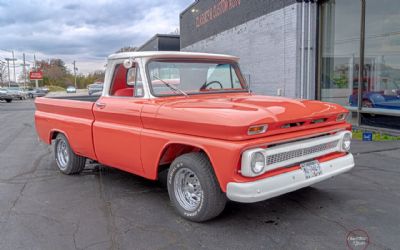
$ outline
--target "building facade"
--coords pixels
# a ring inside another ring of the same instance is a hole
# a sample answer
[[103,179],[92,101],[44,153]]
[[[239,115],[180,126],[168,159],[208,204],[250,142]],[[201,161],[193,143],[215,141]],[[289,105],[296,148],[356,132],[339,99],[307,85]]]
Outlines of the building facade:
[[279,95],[297,98],[317,99],[341,104],[351,110],[353,122],[358,125],[400,130],[400,18],[400,5],[398,0],[327,0],[323,1],[299,0],[200,0],[195,2],[180,14],[180,29],[181,35],[180,46],[182,51],[193,51],[231,54],[241,58],[241,67],[254,92],[269,95]]
[[138,49],[138,51],[179,51],[180,49],[180,37],[179,35],[167,34],[156,34],[142,45]]

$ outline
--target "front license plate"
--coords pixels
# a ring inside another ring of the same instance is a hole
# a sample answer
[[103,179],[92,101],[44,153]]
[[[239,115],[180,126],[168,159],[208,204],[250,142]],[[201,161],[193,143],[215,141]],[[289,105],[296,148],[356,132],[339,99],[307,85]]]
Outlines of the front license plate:
[[305,174],[306,179],[309,179],[318,176],[322,174],[322,171],[319,163],[316,159],[315,161],[306,162],[299,165]]

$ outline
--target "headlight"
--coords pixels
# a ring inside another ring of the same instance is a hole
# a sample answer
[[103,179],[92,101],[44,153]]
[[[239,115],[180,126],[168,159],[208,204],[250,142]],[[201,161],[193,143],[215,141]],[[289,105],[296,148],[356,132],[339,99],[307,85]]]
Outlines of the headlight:
[[259,152],[256,152],[252,154],[251,159],[251,164],[250,164],[252,172],[256,175],[261,173],[264,170],[265,166],[265,157],[263,153]]
[[349,132],[344,134],[342,139],[341,140],[341,151],[344,152],[348,152],[350,149],[352,136],[351,132]]

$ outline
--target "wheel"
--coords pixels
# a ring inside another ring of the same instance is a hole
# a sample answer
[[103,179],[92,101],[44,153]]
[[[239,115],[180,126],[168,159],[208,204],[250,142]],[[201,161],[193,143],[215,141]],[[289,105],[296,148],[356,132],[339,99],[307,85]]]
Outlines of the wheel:
[[61,172],[68,175],[77,174],[81,172],[85,168],[86,158],[81,156],[76,155],[72,150],[66,137],[62,134],[58,134],[55,140],[54,147],[55,156],[56,162],[58,167]]
[[29,96],[28,94],[29,98],[33,99],[33,94],[29,94]]
[[363,100],[362,103],[362,107],[371,108],[373,107],[373,105],[371,101],[367,100]]
[[207,157],[204,153],[189,153],[177,157],[172,163],[168,172],[168,177],[167,186],[170,199],[176,210],[180,215],[186,219],[197,222],[201,222],[209,220],[219,215],[225,207],[226,201],[226,196],[221,190],[211,165]]
[[12,99],[6,99],[7,104],[8,103],[11,103],[12,101]]

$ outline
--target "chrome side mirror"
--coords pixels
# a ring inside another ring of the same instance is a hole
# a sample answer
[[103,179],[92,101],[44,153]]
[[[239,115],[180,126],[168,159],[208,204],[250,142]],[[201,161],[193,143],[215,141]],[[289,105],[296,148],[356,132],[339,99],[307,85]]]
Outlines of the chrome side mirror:
[[134,59],[132,58],[131,58],[124,60],[123,65],[126,69],[127,69],[131,68],[134,64]]

